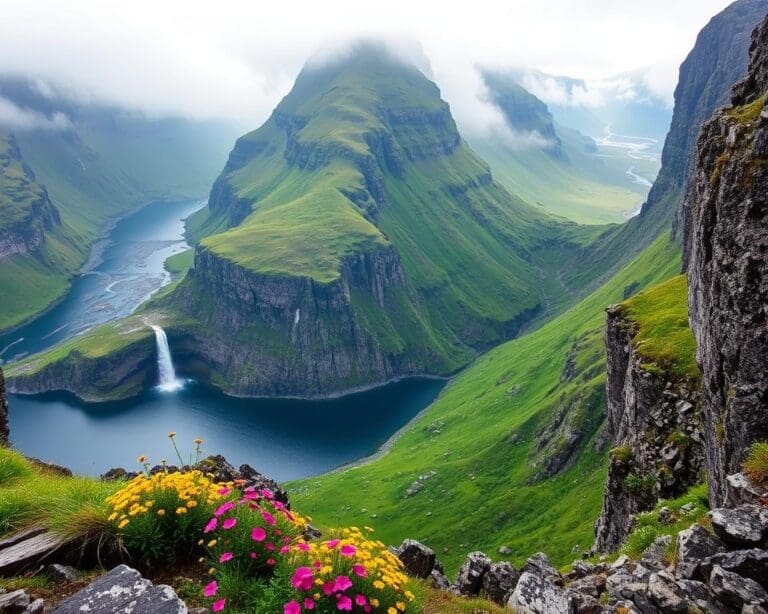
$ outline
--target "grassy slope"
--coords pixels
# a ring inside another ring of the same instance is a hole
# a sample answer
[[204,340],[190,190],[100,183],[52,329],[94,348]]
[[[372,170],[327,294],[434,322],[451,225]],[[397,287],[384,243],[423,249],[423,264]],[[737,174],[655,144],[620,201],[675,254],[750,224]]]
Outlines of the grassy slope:
[[538,148],[510,149],[500,140],[491,138],[471,141],[472,146],[490,165],[495,176],[502,185],[528,202],[554,214],[585,224],[601,224],[625,221],[636,210],[647,194],[647,188],[633,182],[625,171],[632,166],[635,172],[652,182],[659,165],[643,161],[630,159],[619,150],[592,152],[585,150],[584,137],[573,131],[558,126],[557,131],[562,141],[566,159],[559,158]]
[[[602,335],[604,306],[622,299],[625,288],[633,284],[646,286],[672,276],[679,268],[679,251],[663,236],[605,285],[560,316],[534,332],[492,350],[455,379],[434,404],[420,417],[384,457],[363,466],[290,484],[293,501],[322,524],[373,524],[384,541],[395,543],[408,536],[418,539],[437,549],[450,569],[454,570],[467,550],[481,549],[494,553],[503,543],[513,548],[512,560],[520,561],[532,552],[544,549],[560,564],[573,559],[572,546],[588,547],[592,541],[592,524],[600,508],[606,455],[585,442],[577,463],[563,474],[537,484],[528,484],[536,468],[530,467],[533,436],[560,401],[570,402],[585,397],[593,399],[583,420],[591,424],[586,433],[593,433],[600,418],[605,377]],[[437,472],[414,497],[404,498],[405,489],[420,475],[432,470]],[[561,381],[567,357],[578,340],[578,350],[573,353],[579,376],[569,381]]]

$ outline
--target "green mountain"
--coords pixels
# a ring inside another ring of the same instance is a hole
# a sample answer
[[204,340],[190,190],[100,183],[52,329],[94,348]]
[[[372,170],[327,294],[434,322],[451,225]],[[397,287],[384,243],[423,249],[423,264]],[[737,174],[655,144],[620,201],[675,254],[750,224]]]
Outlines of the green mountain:
[[[750,32],[768,10],[766,3],[743,0],[730,6],[706,27],[682,68],[671,134],[664,149],[666,163],[641,214],[628,223],[608,229],[599,240],[585,248],[585,280],[590,273],[592,255],[613,253],[618,271],[582,301],[536,330],[504,344],[487,353],[451,382],[439,397],[382,456],[354,467],[290,484],[296,506],[308,511],[319,524],[368,524],[374,517],[381,539],[392,544],[410,536],[435,549],[451,570],[456,568],[468,550],[482,550],[491,554],[503,545],[513,550],[509,559],[518,564],[535,551],[545,550],[558,565],[568,563],[590,547],[594,539],[593,526],[601,507],[608,456],[608,436],[604,431],[606,378],[604,332],[606,307],[679,273],[681,248],[670,237],[670,228],[680,206],[680,188],[687,179],[685,157],[693,154],[695,144],[681,137],[698,131],[693,125],[725,99],[732,85],[742,76],[730,61],[739,56],[739,65],[746,67]],[[681,139],[686,143],[685,152],[674,151]]]
[[[0,265],[0,288],[12,298],[0,317],[0,330],[11,328],[42,311],[66,292],[71,278],[86,261],[92,244],[102,236],[107,226],[130,210],[154,200],[200,198],[205,194],[227,152],[233,130],[232,126],[172,119],[151,119],[118,109],[78,104],[42,95],[28,82],[12,79],[0,79],[0,95],[25,110],[47,117],[67,117],[67,123],[58,128],[25,128],[15,130],[11,137],[9,128],[4,129],[3,140],[12,139],[14,155],[45,192],[58,220],[54,232],[47,232],[32,248],[4,259]],[[8,220],[12,214],[10,205],[16,188],[11,177],[5,173],[0,179],[0,215]],[[16,239],[33,229],[22,224],[14,228]]]
[[532,205],[581,223],[602,224],[624,221],[638,210],[659,167],[654,160],[632,158],[627,151],[616,148],[600,148],[594,140],[572,129],[556,124],[547,105],[519,85],[515,73],[485,71],[483,75],[492,102],[503,115],[508,133],[496,131],[489,135],[471,137],[470,144],[490,165],[494,175],[500,183]]

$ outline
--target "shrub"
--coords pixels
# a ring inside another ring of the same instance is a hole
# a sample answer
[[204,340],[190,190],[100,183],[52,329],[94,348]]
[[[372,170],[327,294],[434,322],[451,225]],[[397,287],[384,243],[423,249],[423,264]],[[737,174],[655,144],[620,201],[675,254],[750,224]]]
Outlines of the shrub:
[[762,488],[768,488],[768,442],[755,442],[749,449],[746,459],[743,464],[743,470],[746,476]]
[[222,496],[224,486],[211,481],[198,470],[172,473],[163,471],[150,475],[141,474],[129,482],[121,489],[106,499],[111,512],[108,518],[121,545],[131,557],[148,566],[160,563],[173,563],[178,556],[190,555],[197,549],[200,530],[211,515],[213,508]]
[[204,529],[212,560],[211,574],[216,578],[204,588],[204,595],[212,600],[212,611],[218,612],[231,607],[238,612],[298,614],[309,611],[320,614],[342,611],[359,612],[379,611],[394,614],[405,611],[406,605],[414,596],[406,589],[407,578],[401,570],[401,563],[381,542],[369,540],[358,528],[343,529],[336,538],[320,542],[307,541],[304,537],[307,521],[275,500],[269,490],[257,491],[251,488],[223,502],[214,512]]
[[0,486],[6,485],[12,481],[21,478],[27,478],[33,473],[27,460],[21,455],[7,448],[0,447]]
[[655,477],[649,474],[645,475],[641,475],[633,471],[625,478],[625,486],[628,491],[635,494],[649,493],[653,488],[655,484]]
[[612,459],[617,462],[625,465],[631,462],[633,458],[632,448],[627,444],[625,444],[620,446],[613,448],[610,453]]

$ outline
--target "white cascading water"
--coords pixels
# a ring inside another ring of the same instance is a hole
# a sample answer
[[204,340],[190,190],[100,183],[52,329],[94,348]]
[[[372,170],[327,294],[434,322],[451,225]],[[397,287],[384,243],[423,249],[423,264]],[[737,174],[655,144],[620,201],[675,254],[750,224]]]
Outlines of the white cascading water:
[[158,389],[165,392],[177,391],[183,387],[183,381],[177,379],[169,345],[166,333],[160,326],[150,325],[155,333],[157,345],[159,381]]

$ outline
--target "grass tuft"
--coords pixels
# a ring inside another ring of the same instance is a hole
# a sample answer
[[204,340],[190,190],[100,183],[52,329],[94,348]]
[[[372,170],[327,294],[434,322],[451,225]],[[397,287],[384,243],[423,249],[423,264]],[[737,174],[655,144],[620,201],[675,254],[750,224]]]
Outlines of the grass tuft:
[[743,464],[743,470],[746,476],[762,488],[768,488],[768,442],[755,442],[750,448],[748,452],[747,457]]

